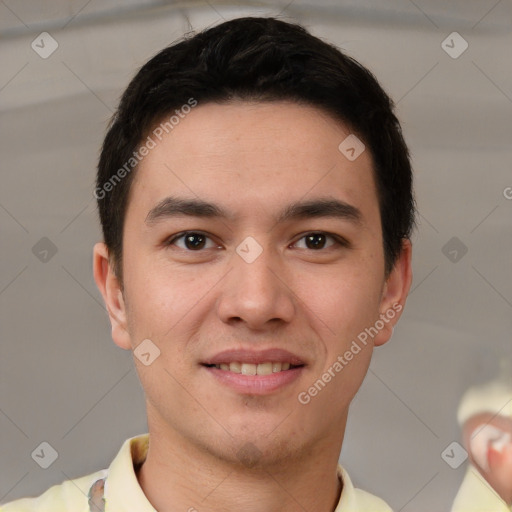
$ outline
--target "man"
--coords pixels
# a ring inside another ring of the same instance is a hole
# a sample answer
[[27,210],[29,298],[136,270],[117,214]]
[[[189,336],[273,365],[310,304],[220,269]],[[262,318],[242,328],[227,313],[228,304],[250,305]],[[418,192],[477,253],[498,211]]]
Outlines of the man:
[[382,500],[354,487],[345,469],[338,465],[350,403],[365,377],[374,347],[388,341],[404,307],[412,279],[410,234],[414,224],[414,203],[409,155],[389,98],[366,68],[296,25],[269,18],[245,18],[229,21],[163,50],[140,69],[125,92],[104,140],[95,191],[105,240],[94,247],[94,275],[110,315],[114,343],[133,352],[138,374],[145,391],[149,434],[127,440],[109,469],[56,486],[37,499],[27,499],[4,506],[2,512],[79,510],[134,511],[247,511],[382,512],[391,510]]
[[506,369],[499,378],[483,385],[470,388],[463,396],[458,411],[458,422],[462,429],[464,445],[468,453],[470,463],[461,486],[453,503],[452,512],[512,512],[512,384],[510,380],[510,369]]

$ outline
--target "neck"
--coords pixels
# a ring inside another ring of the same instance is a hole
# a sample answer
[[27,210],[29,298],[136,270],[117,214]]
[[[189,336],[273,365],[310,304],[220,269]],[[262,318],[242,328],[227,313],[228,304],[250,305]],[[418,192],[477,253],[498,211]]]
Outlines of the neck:
[[340,498],[342,485],[337,475],[338,454],[340,453],[344,430],[344,424],[334,440],[325,438],[297,454],[290,455],[286,460],[266,465],[261,463],[256,467],[250,467],[220,459],[167,427],[159,428],[149,422],[150,440],[148,454],[137,475],[142,490],[154,508],[160,512],[228,512],[239,510],[246,512],[303,512],[308,509],[317,512],[334,512]]

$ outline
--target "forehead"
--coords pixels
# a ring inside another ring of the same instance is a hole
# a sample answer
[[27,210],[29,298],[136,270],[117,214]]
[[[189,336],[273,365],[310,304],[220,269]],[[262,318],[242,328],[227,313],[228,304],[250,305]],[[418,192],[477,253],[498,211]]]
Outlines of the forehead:
[[[272,102],[254,103],[237,101],[223,104],[209,103],[196,106],[187,115],[182,115],[172,128],[167,126],[168,133],[150,132],[155,147],[142,160],[135,175],[132,187],[130,204],[143,205],[149,210],[167,195],[178,195],[209,200],[221,198],[243,214],[248,212],[250,206],[283,208],[285,197],[295,201],[308,195],[336,196],[348,203],[359,203],[365,216],[379,216],[370,150],[365,149],[354,159],[349,159],[346,152],[347,140],[358,152],[364,147],[346,125],[316,107],[287,102]],[[153,134],[160,134],[160,139]]]

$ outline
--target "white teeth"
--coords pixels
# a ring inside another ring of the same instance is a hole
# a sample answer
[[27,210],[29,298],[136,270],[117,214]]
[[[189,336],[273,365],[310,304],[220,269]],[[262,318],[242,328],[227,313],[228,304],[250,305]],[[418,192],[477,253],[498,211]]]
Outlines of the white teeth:
[[233,362],[229,364],[229,371],[236,373],[241,373],[241,363],[235,362]]
[[245,375],[256,375],[257,371],[257,365],[248,363],[242,363],[241,368],[241,373]]
[[275,374],[275,372],[280,372],[282,368],[282,363],[278,362],[274,362],[273,364],[272,362],[272,370]]
[[257,374],[260,375],[268,375],[272,373],[272,363],[270,362],[265,362],[267,363],[262,363],[257,365]]
[[290,369],[290,363],[270,362],[271,361],[258,364],[236,362],[216,364],[215,367],[222,370],[247,375],[266,375],[283,371]]

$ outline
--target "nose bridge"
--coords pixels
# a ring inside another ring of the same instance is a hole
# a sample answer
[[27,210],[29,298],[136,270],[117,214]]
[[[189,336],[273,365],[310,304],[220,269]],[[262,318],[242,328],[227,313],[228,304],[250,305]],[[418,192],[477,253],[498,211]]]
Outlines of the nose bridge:
[[293,294],[278,272],[281,267],[278,254],[266,245],[261,245],[253,237],[248,237],[237,247],[232,259],[232,269],[222,291],[219,307],[219,314],[224,321],[236,318],[245,322],[253,328],[262,327],[267,321],[279,319],[289,323],[294,312]]
[[278,279],[274,268],[278,267],[276,256],[269,247],[256,246],[255,242],[245,241],[238,246],[236,256],[233,257],[234,272],[242,288],[255,293],[263,292],[267,294],[274,294]]

